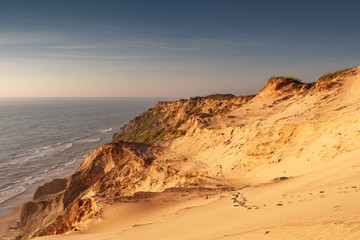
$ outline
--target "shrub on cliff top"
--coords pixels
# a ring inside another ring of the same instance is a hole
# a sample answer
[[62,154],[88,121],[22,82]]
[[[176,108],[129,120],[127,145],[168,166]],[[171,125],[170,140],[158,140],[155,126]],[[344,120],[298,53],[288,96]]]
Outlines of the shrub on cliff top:
[[280,76],[276,77],[272,77],[269,79],[269,83],[270,82],[277,79],[281,79],[285,81],[287,81],[294,82],[298,84],[302,84],[303,82],[299,79],[295,77],[291,76]]
[[195,101],[205,99],[222,100],[228,100],[236,97],[235,95],[231,94],[210,94],[212,95],[208,95],[203,97],[198,96],[192,97],[191,96],[190,101]]
[[317,80],[321,82],[324,81],[329,81],[343,74],[344,74],[353,69],[353,68],[354,67],[345,69],[330,73],[328,73],[322,76]]
[[205,97],[206,99],[221,100],[228,100],[236,97],[235,95],[231,94],[211,94],[213,95],[209,95]]

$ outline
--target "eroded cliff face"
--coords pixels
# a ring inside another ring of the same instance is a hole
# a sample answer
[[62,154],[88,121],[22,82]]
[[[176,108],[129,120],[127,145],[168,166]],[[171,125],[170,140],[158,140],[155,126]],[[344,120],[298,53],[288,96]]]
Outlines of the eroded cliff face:
[[[200,176],[188,174],[188,172],[176,167],[174,163],[179,158],[173,159],[161,159],[159,156],[163,155],[163,147],[139,143],[109,143],[98,148],[84,160],[73,175],[68,179],[56,179],[38,188],[34,195],[33,200],[24,205],[19,222],[19,228],[23,234],[18,237],[24,239],[39,236],[58,234],[64,233],[70,230],[78,230],[82,229],[81,223],[86,220],[97,217],[102,205],[111,200],[134,196],[135,193],[146,191],[159,192],[173,187],[180,188],[189,186],[196,182]],[[182,159],[185,163],[187,159]]]
[[74,174],[68,180],[55,180],[38,188],[34,196],[33,201],[28,202],[23,208],[19,225],[21,230],[25,233],[24,237],[48,235],[51,234],[60,234],[77,227],[78,223],[96,215],[99,208],[97,199],[103,196],[112,197],[122,195],[129,195],[133,193],[137,190],[137,182],[141,180],[145,175],[151,156],[146,154],[138,157],[138,154],[144,146],[136,146],[136,150],[131,150],[132,146],[128,144],[113,143],[107,144],[97,149],[85,159]]
[[[274,77],[270,78],[265,86],[260,91],[257,95],[243,96],[238,97],[230,94],[216,94],[204,97],[194,97],[188,100],[184,99],[178,101],[168,102],[159,102],[152,108],[132,120],[126,125],[122,127],[118,133],[114,135],[113,142],[117,142],[121,141],[128,142],[146,142],[150,143],[162,140],[168,140],[183,136],[186,134],[189,129],[194,123],[194,119],[208,119],[214,117],[231,115],[231,112],[246,108],[254,103],[269,105],[270,107],[284,101],[312,95],[319,95],[323,92],[329,92],[335,89],[339,90],[344,83],[344,79],[354,75],[357,68],[349,68],[324,75],[317,80],[319,81],[312,83],[303,83],[299,80],[293,77]],[[271,104],[268,103],[272,100]]]
[[172,102],[159,102],[152,108],[132,120],[126,125],[122,127],[118,133],[114,135],[113,141],[116,142],[122,141],[127,142],[153,142],[161,140],[167,140],[182,136],[186,133],[188,126],[185,124],[190,118],[199,114],[209,114],[207,115],[224,114],[239,107],[250,101],[254,96],[237,97],[230,94],[225,95],[217,94],[216,94],[205,97],[194,97],[188,100],[184,99]]
[[268,182],[276,178],[298,176],[313,171],[338,160],[340,156],[360,148],[360,67],[324,75],[318,82],[311,84],[302,83],[295,79],[284,77],[271,78],[266,85],[256,96],[240,97],[229,95],[215,95],[171,102],[160,102],[153,108],[131,121],[114,136],[113,142],[100,147],[87,157],[72,176],[68,179],[58,179],[39,187],[32,200],[24,205],[19,225],[23,238],[53,234],[60,234],[73,229],[80,229],[83,221],[99,216],[102,205],[111,200],[134,196],[139,192],[160,192],[170,188],[207,187],[212,188],[251,185]]

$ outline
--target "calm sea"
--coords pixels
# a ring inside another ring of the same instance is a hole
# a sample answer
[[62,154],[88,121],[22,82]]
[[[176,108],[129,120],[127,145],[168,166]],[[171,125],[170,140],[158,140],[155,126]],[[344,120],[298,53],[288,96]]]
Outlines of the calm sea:
[[146,98],[95,98],[81,99],[50,98],[38,99],[30,98],[26,99],[0,98],[0,216],[8,213],[10,207],[28,200],[33,193],[36,187],[54,178],[64,177],[72,174],[84,158],[96,148],[110,141],[119,128],[131,119],[150,108],[159,100],[170,100],[172,99]]

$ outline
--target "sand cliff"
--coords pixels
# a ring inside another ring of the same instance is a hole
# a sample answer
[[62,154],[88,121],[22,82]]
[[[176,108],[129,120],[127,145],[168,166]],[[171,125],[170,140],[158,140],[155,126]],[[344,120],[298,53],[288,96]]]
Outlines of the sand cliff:
[[[360,226],[348,208],[353,202],[337,194],[343,191],[356,198],[359,178],[354,176],[360,171],[357,161],[360,151],[360,66],[323,76],[314,84],[303,83],[294,78],[284,77],[271,78],[257,95],[241,97],[230,95],[214,95],[170,102],[160,102],[155,106],[131,121],[114,136],[113,142],[100,147],[87,157],[72,176],[67,179],[57,179],[38,188],[32,200],[24,205],[18,227],[21,232],[19,238],[24,238],[65,233],[69,231],[86,229],[87,222],[114,214],[106,211],[108,205],[124,202],[130,202],[140,208],[139,202],[146,202],[155,205],[169,201],[174,205],[188,201],[184,206],[171,208],[170,214],[197,205],[198,212],[186,211],[179,219],[192,222],[191,217],[205,222],[208,230],[196,230],[188,236],[195,239],[235,239],[243,237],[258,239],[256,233],[269,235],[270,231],[254,227],[259,222],[267,227],[276,215],[300,214],[302,206],[299,202],[307,202],[309,209],[314,209],[320,198],[326,198],[333,205],[346,206],[342,217],[350,216],[353,226],[349,239],[360,234],[355,227]],[[221,205],[228,200],[232,202],[231,207],[261,212],[231,213]],[[319,213],[309,214],[292,224],[302,228],[301,221],[325,214],[320,206]],[[170,216],[164,225],[176,232],[176,219]],[[287,211],[272,212],[268,206],[280,207],[294,202]],[[140,227],[152,237],[159,225]],[[129,227],[133,239],[143,239],[136,227]],[[286,226],[275,236],[279,238],[291,233],[291,227]],[[233,225],[231,216],[242,220],[242,225]],[[223,225],[214,219],[221,216],[225,221]],[[319,227],[308,226],[309,231],[319,231]],[[161,217],[152,212],[151,216],[161,222]],[[346,231],[338,225],[334,233]],[[116,239],[116,237],[104,237],[96,236],[100,239]],[[283,226],[285,220],[280,217],[279,226]],[[199,198],[206,199],[201,203],[194,203]],[[126,239],[130,239],[128,233],[121,232]],[[210,208],[217,212],[212,215],[208,212]],[[123,209],[123,216],[131,218]],[[248,231],[236,231],[239,227]],[[115,218],[122,217],[120,212]]]

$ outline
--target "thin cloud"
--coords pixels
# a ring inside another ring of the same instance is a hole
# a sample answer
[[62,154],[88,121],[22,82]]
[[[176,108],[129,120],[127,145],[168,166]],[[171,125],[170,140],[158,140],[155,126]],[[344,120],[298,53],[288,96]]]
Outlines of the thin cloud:
[[243,36],[243,39],[237,40],[213,39],[204,38],[200,38],[180,39],[182,40],[174,39],[159,39],[149,40],[135,39],[132,41],[121,41],[120,44],[125,45],[133,46],[135,45],[139,46],[156,48],[161,49],[175,50],[182,51],[219,51],[241,51],[245,49],[251,48],[255,48],[263,46],[267,43],[261,40],[249,39]]
[[206,51],[210,49],[199,48],[183,47],[174,47],[168,46],[164,46],[160,48],[172,50],[188,51]]
[[0,45],[7,45],[28,44],[44,44],[48,43],[61,42],[65,40],[65,37],[56,33],[46,32],[1,32],[0,37]]
[[74,45],[72,46],[52,46],[44,47],[47,49],[97,49],[107,47],[104,45]]
[[104,60],[123,61],[131,61],[146,60],[150,58],[147,56],[131,56],[125,55],[120,56],[100,55],[91,55],[71,54],[59,54],[53,53],[55,54],[49,53],[47,54],[37,54],[35,55],[48,57],[63,58],[80,59],[99,60]]

